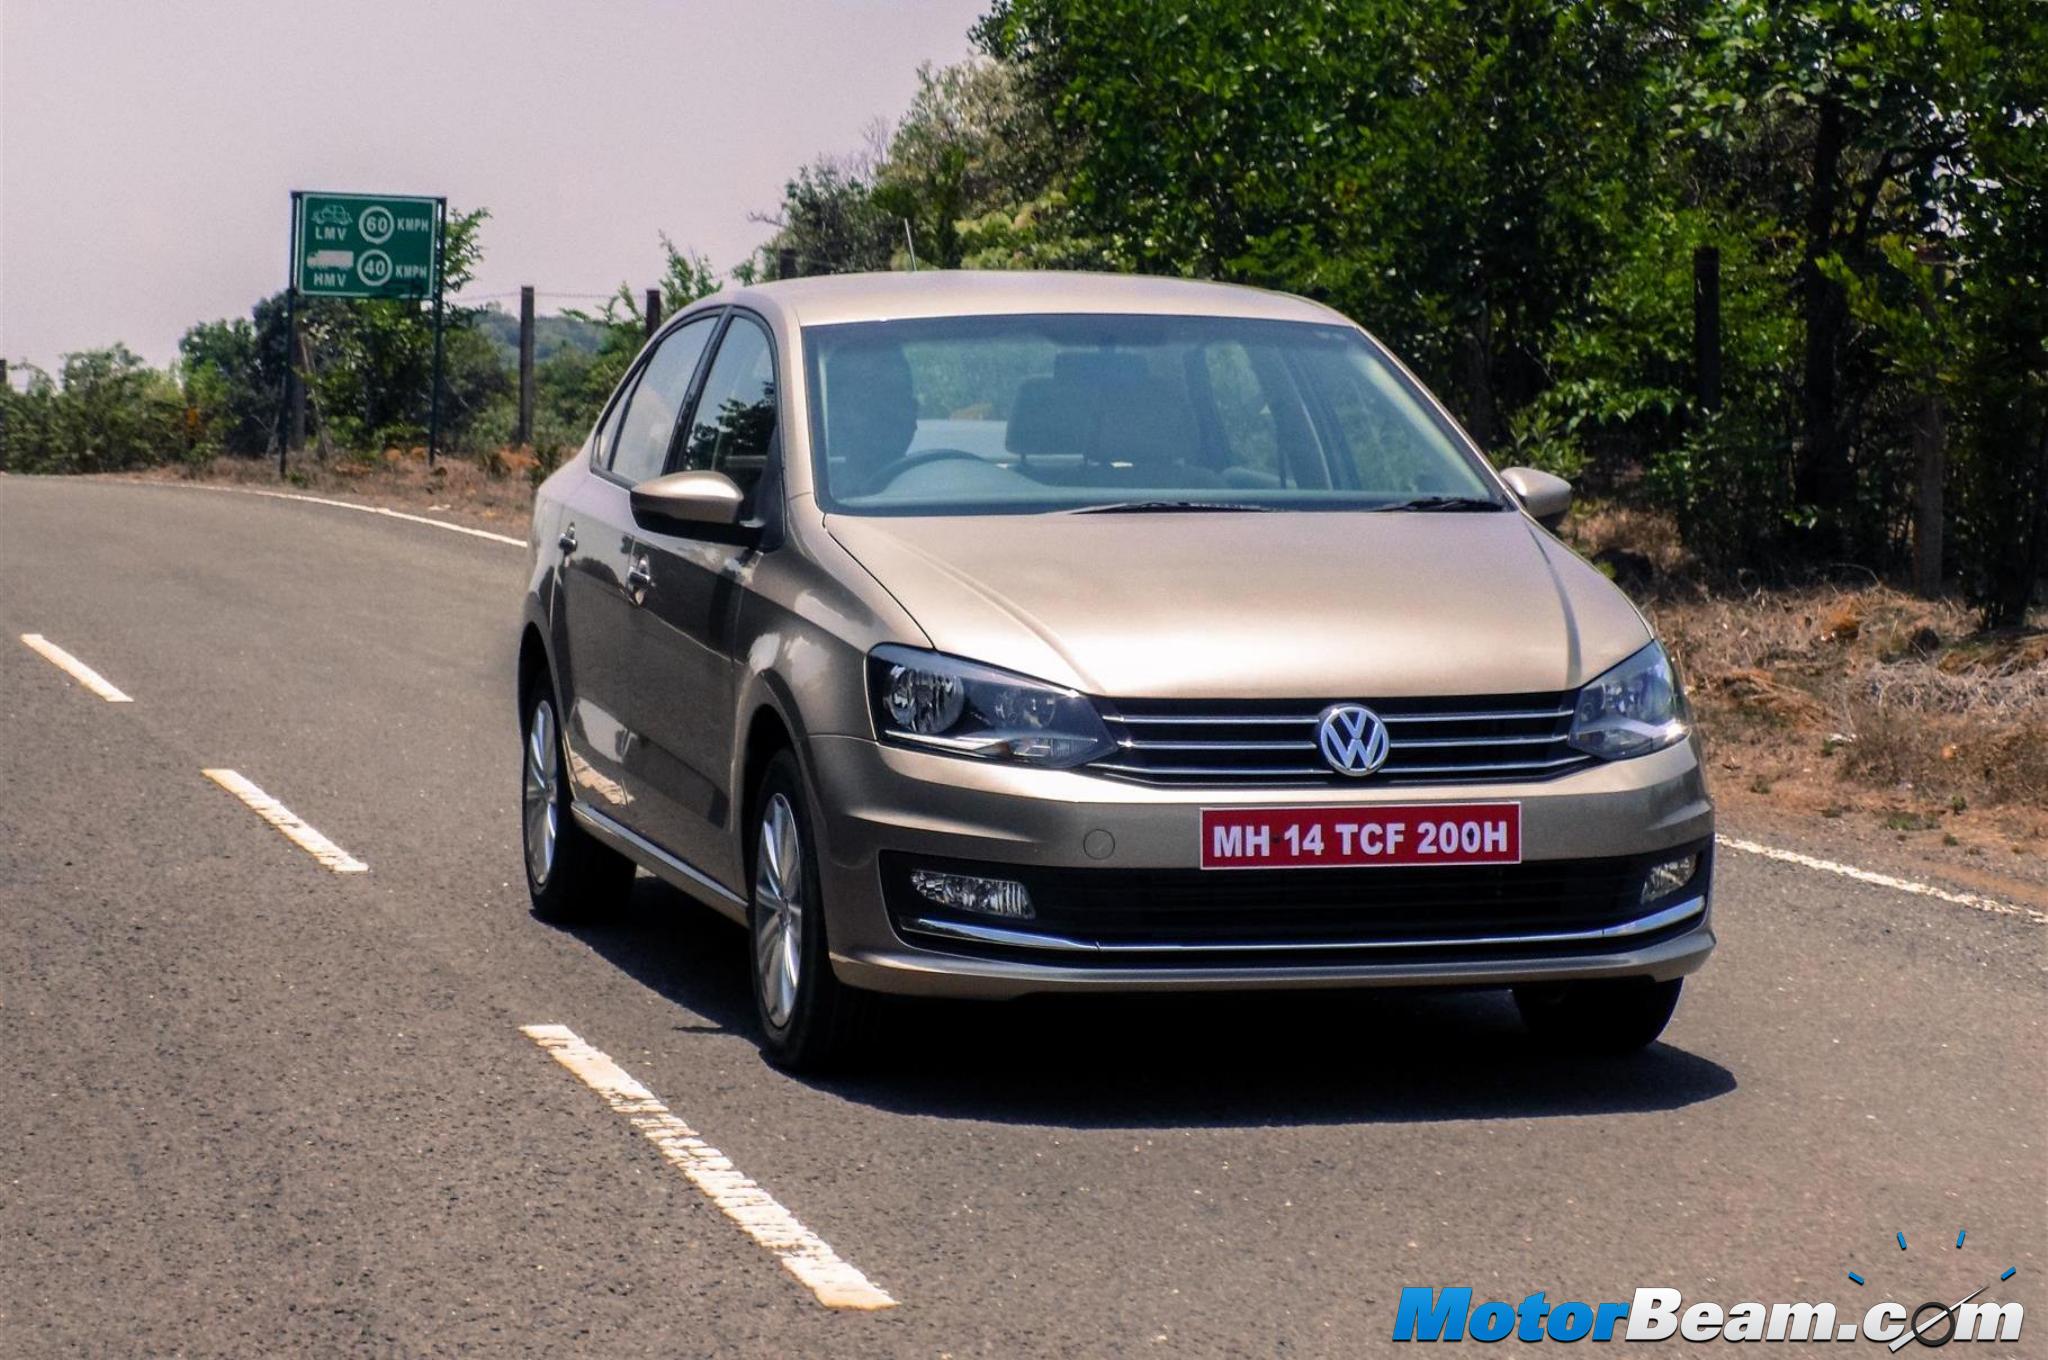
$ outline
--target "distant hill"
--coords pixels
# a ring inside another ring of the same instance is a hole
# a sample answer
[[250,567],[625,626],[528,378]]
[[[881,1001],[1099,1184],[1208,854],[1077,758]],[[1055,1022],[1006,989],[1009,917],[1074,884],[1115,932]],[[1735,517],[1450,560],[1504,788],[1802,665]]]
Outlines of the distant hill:
[[[535,363],[544,363],[553,355],[565,349],[575,349],[594,354],[599,348],[602,331],[600,327],[592,323],[561,315],[537,315],[535,321]],[[517,315],[492,304],[478,313],[477,328],[492,340],[509,367],[517,364],[519,324]]]

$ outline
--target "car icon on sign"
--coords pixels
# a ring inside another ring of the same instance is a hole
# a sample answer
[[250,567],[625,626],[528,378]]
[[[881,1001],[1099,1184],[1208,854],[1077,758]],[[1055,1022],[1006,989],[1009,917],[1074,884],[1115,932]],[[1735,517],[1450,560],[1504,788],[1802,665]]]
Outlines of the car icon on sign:
[[328,203],[318,210],[312,216],[312,220],[315,224],[346,226],[351,222],[351,215],[345,207],[336,203]]

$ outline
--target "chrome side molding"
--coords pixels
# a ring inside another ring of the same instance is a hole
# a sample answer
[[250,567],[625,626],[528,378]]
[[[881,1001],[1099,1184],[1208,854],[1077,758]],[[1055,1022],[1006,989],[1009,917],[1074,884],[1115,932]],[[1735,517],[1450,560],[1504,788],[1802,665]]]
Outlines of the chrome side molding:
[[746,924],[748,901],[693,866],[673,855],[585,803],[574,801],[571,805],[573,814],[578,823],[594,837],[672,885],[715,908],[738,923]]

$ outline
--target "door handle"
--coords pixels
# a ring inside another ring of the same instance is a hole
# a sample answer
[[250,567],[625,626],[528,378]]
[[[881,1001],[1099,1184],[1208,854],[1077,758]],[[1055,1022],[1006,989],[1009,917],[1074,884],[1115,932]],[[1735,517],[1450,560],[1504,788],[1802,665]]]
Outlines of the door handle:
[[630,590],[636,593],[644,592],[651,587],[653,579],[646,559],[642,558],[634,561],[626,575],[626,583]]
[[558,547],[564,554],[570,554],[576,549],[578,540],[573,523],[563,530],[557,541]]

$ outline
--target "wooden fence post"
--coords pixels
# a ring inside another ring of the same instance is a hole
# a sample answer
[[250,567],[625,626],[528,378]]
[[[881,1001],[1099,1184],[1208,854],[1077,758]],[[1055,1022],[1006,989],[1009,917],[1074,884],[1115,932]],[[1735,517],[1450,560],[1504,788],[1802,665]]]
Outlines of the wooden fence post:
[[[1944,543],[1945,423],[1937,372],[1924,374],[1924,389],[1914,431],[1914,443],[1918,458],[1918,481],[1914,539],[1914,576],[1916,593],[1923,598],[1938,598],[1942,587]],[[1946,285],[1946,263],[1937,247],[1924,247],[1919,253],[1920,261],[1932,269],[1931,290],[1921,298],[1921,305],[1931,324],[1935,321],[1938,300]]]
[[[290,321],[287,362],[288,418],[286,448],[290,453],[304,451],[306,432],[306,376],[301,367],[302,357],[306,350],[299,310],[294,307]],[[285,467],[281,457],[280,472]]]
[[1721,402],[1721,361],[1722,357],[1719,250],[1712,246],[1700,246],[1695,249],[1693,257],[1694,291],[1694,362],[1697,400],[1701,410],[1710,413],[1717,410]]
[[648,288],[645,293],[645,336],[651,339],[659,325],[661,314],[661,294],[659,288]]
[[528,448],[533,442],[534,400],[535,291],[533,286],[527,285],[520,288],[518,360],[518,408],[514,445]]

